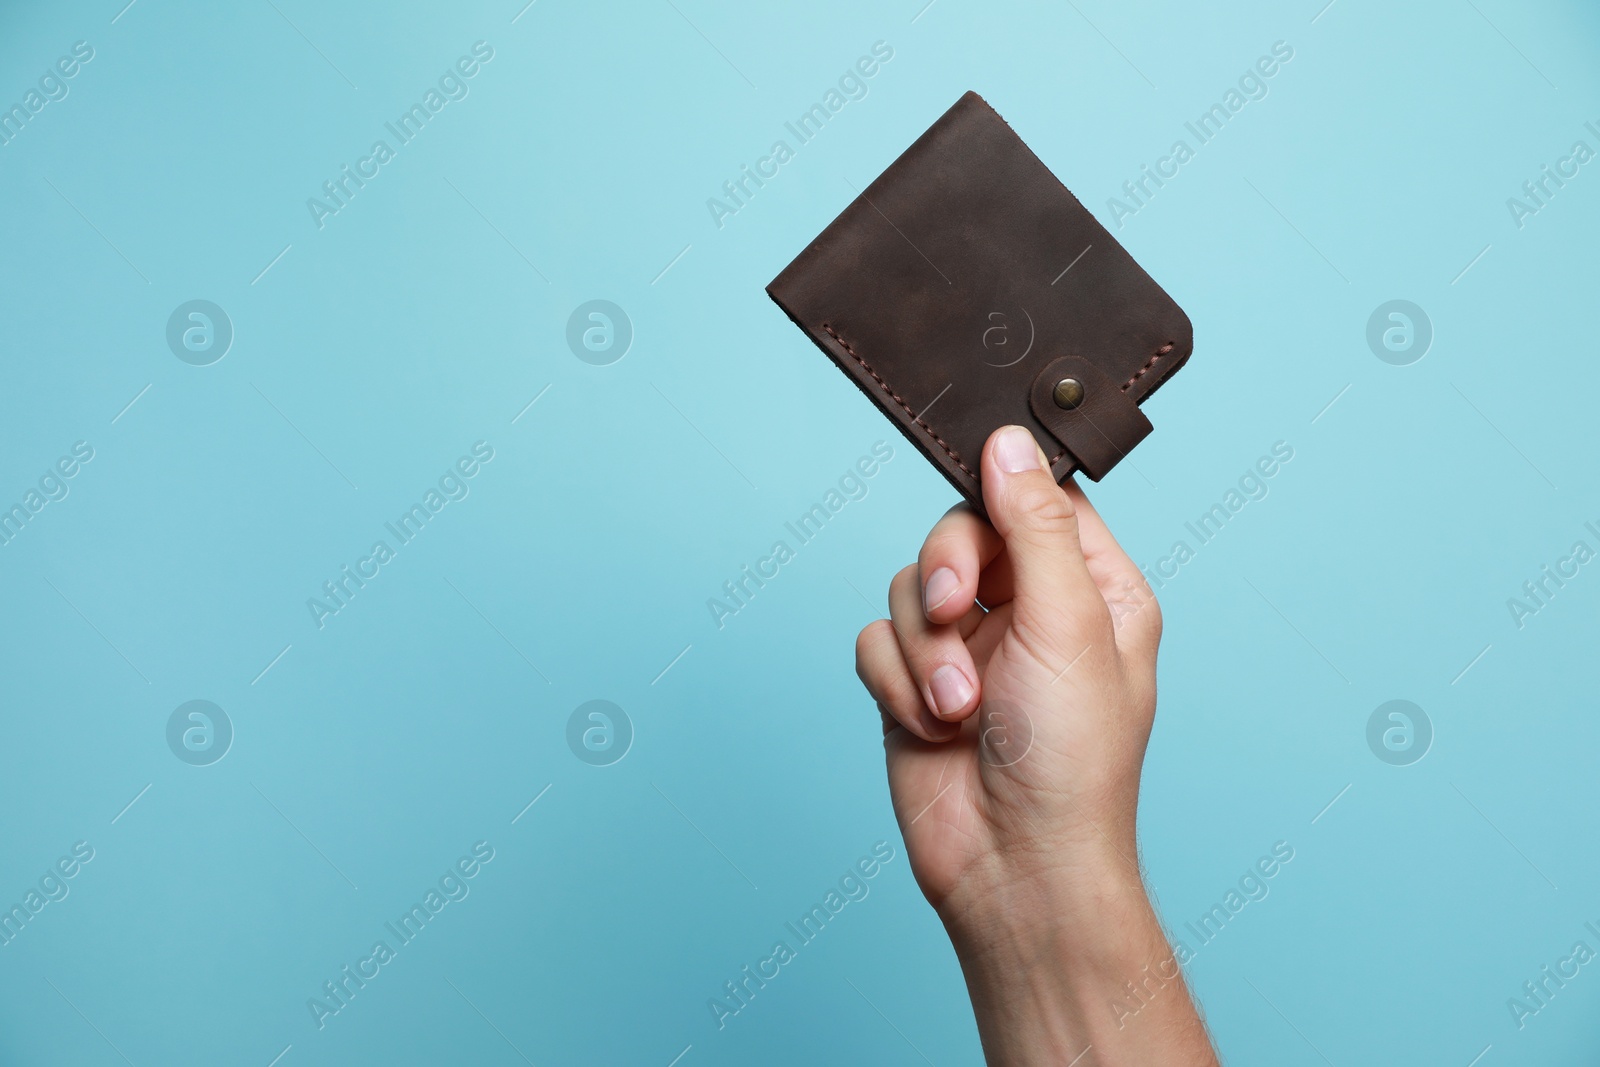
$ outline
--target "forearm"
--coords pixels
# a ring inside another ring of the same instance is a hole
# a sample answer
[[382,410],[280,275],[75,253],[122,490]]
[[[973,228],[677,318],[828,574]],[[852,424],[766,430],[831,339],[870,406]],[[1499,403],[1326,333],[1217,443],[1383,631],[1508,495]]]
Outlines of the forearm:
[[986,1056],[991,1067],[1122,1067],[1214,1067],[1217,1060],[1177,963],[1137,875],[1125,863],[1101,876],[1063,879],[995,894],[945,919],[964,970]]

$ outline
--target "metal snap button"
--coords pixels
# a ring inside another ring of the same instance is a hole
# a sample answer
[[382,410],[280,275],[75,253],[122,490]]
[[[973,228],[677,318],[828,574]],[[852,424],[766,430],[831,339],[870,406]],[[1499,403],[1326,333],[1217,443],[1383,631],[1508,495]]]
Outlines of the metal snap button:
[[1074,378],[1068,377],[1060,380],[1053,388],[1052,397],[1056,405],[1065,410],[1072,410],[1081,404],[1085,397],[1085,387],[1080,381]]

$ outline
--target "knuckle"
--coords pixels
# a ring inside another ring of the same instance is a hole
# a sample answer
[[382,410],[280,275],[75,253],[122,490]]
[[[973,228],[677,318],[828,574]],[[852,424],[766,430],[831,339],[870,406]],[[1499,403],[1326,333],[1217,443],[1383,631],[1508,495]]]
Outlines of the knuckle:
[[1162,615],[1158,601],[1148,587],[1130,582],[1125,585],[1125,594],[1108,602],[1114,626],[1120,631],[1125,629],[1143,633],[1155,641],[1159,641],[1163,626]]
[[1144,610],[1144,625],[1154,641],[1159,641],[1164,631],[1164,621],[1163,614],[1158,602],[1152,596],[1147,603]]
[[1028,479],[1026,484],[1016,487],[1011,501],[1013,514],[1019,523],[1028,529],[1050,535],[1067,535],[1075,533],[1077,526],[1076,513],[1067,495],[1046,479]]
[[1111,642],[1113,637],[1113,621],[1111,612],[1105,602],[1097,596],[1085,596],[1045,604],[1031,602],[1013,616],[1012,628],[1025,648],[1039,661],[1047,663],[1061,657],[1071,660],[1086,646]]
[[871,677],[874,673],[875,661],[879,658],[878,649],[882,647],[886,625],[886,620],[876,620],[865,627],[858,633],[855,645],[855,667],[858,678],[871,689],[872,684]]
[[895,574],[890,584],[890,598],[892,603],[897,594],[904,594],[917,589],[919,585],[919,569],[917,564],[911,564],[903,568]]
[[902,673],[894,673],[892,677],[878,679],[878,688],[873,694],[888,710],[896,719],[908,725],[915,722],[922,706],[922,699],[913,682]]
[[892,636],[890,625],[886,619],[877,619],[865,626],[858,634],[855,647],[858,672],[866,665],[877,648],[881,647],[886,637]]
[[924,561],[933,556],[945,556],[970,537],[974,522],[974,515],[969,504],[963,503],[950,509],[933,527],[926,538],[918,558]]
[[1037,625],[1024,618],[1014,618],[1008,636],[1027,657],[1037,663],[1047,666],[1060,655],[1057,645],[1061,643],[1054,627]]
[[1014,622],[1009,636],[1015,640],[1020,650],[1045,669],[1057,680],[1070,672],[1077,676],[1100,669],[1104,650],[1115,647],[1109,636],[1092,627],[1080,627],[1070,622],[1054,625],[1023,619]]

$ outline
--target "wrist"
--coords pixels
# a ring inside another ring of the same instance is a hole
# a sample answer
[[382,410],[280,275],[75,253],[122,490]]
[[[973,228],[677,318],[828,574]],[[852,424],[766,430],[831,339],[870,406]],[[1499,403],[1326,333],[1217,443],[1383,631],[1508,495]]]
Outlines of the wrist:
[[[956,895],[941,912],[965,975],[989,1063],[1008,1066],[1068,1063],[1092,1044],[1096,1062],[1104,1064],[1214,1064],[1208,1041],[1192,1007],[1182,976],[1133,861],[1115,849],[1109,855]],[[1184,1050],[1177,1058],[1167,1058],[1172,1047]]]
[[1124,914],[1149,907],[1132,833],[1124,843],[1101,837],[1068,845],[1033,843],[1019,849],[1000,849],[964,873],[958,885],[934,905],[959,954],[1012,951],[1021,956],[1045,934],[1052,940],[1092,949],[1090,942],[1103,931],[1107,913]]
[[938,909],[962,965],[1002,974],[1030,973],[1041,967],[1059,969],[1063,961],[1070,961],[1075,969],[1095,971],[1125,962],[1130,930],[1159,927],[1133,855],[1107,849],[1108,855],[1078,858],[1070,865],[1057,865],[1007,877],[970,879]]

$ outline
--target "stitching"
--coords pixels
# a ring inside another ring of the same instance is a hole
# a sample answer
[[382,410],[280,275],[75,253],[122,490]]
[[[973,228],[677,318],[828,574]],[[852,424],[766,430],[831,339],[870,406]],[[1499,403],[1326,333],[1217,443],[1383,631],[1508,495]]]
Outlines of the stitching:
[[957,465],[973,479],[978,479],[978,475],[963,462],[961,458],[947,442],[907,404],[869,364],[827,323],[822,323],[823,328],[879,385],[917,424],[923,428]]
[[1121,386],[1121,390],[1125,392],[1141,377],[1153,367],[1160,357],[1170,353],[1175,346],[1173,342],[1169,342],[1156,351],[1144,365],[1125,383]]
[[[822,327],[918,425],[922,427],[958,466],[976,480],[979,476],[966,465],[949,444],[905,402],[871,366],[827,323],[823,323]],[[1170,354],[1176,343],[1169,342],[1160,348],[1119,388],[1125,393],[1157,363],[1162,356]],[[1047,462],[1051,467],[1069,452],[1064,448]]]

